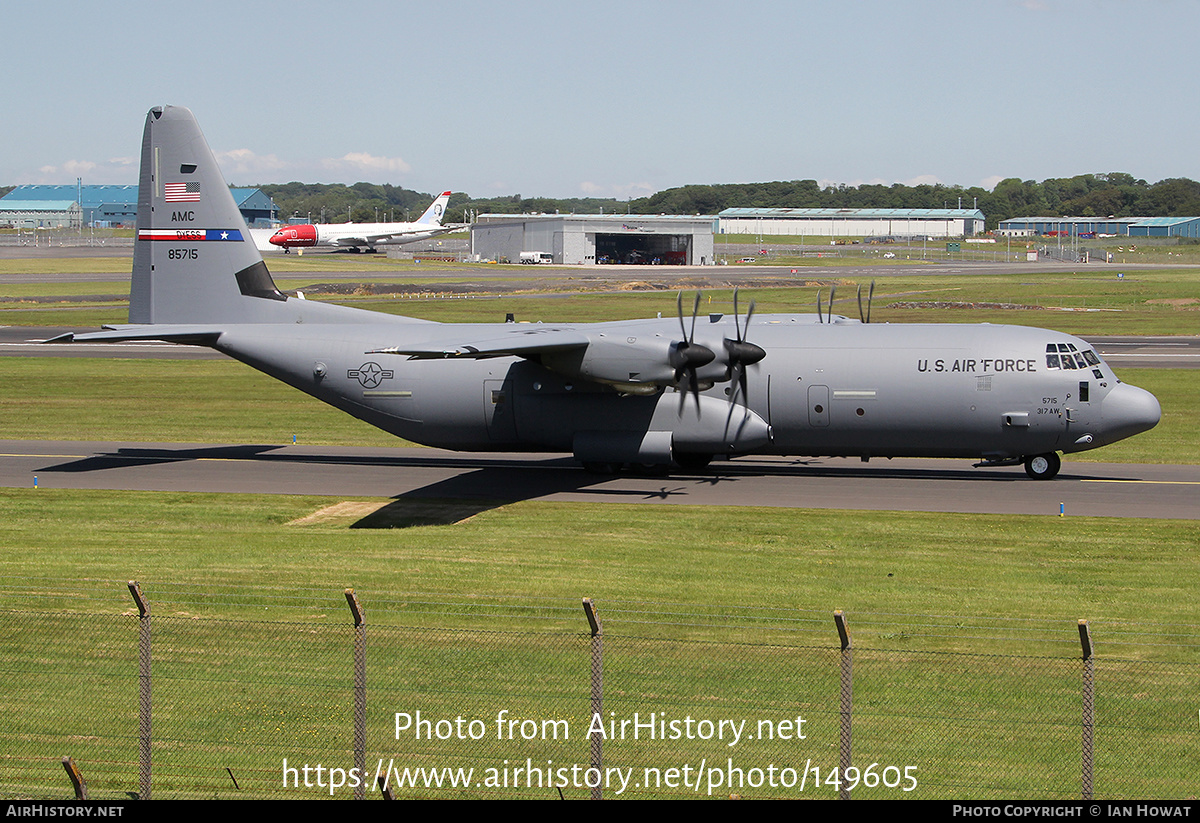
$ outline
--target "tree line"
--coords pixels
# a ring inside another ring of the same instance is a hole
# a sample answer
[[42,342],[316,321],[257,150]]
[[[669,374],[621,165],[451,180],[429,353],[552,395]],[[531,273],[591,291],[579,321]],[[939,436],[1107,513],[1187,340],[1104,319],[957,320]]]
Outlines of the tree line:
[[[489,198],[473,198],[467,193],[455,193],[450,197],[446,218],[449,222],[466,222],[472,215],[494,213],[548,213],[715,214],[727,208],[979,208],[986,217],[988,230],[1009,218],[1041,216],[1116,217],[1149,216],[1200,216],[1200,183],[1186,178],[1171,178],[1151,184],[1122,171],[1034,181],[1011,178],[1000,181],[992,190],[939,184],[845,185],[821,187],[815,180],[781,181],[762,183],[694,185],[673,188],[639,199],[523,197],[519,194]],[[414,221],[432,202],[434,195],[385,184],[310,184],[294,183],[258,185],[279,207],[282,220],[296,216],[315,222]]]

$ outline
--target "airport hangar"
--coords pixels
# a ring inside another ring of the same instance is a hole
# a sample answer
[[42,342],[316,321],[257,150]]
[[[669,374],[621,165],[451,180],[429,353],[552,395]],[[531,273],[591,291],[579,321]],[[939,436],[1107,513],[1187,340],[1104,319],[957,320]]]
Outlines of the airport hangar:
[[996,234],[1018,237],[1043,235],[1084,236],[1093,234],[1123,237],[1173,237],[1200,238],[1200,217],[1126,217],[1122,218],[1072,217],[1021,217],[1001,221]]
[[548,252],[558,264],[649,263],[688,265],[714,264],[714,235],[719,234],[803,235],[831,237],[968,237],[984,231],[985,217],[979,209],[848,209],[730,208],[715,216],[626,215],[550,215],[482,214],[471,228],[471,252],[478,259],[517,262],[523,253]]
[[73,199],[67,200],[21,200],[15,199],[0,199],[0,226],[27,229],[50,228],[64,228],[79,229],[82,224],[82,210],[78,202]]
[[482,260],[518,262],[522,253],[550,253],[557,264],[640,264],[710,265],[714,262],[713,242],[717,219],[712,216],[613,215],[560,215],[480,214],[470,230],[471,254]]
[[[64,227],[77,228],[81,226],[106,227],[133,226],[136,220],[138,197],[138,185],[18,185],[0,200],[0,226],[7,223],[24,228],[47,227]],[[257,188],[230,188],[231,192],[249,226],[269,226],[278,222],[278,208],[270,197]],[[79,211],[72,219],[67,216],[64,204],[76,203]]]
[[840,237],[880,237],[919,238],[968,237],[985,232],[985,215],[976,208],[935,209],[807,208],[727,208],[719,213],[719,232],[725,234],[778,235]]

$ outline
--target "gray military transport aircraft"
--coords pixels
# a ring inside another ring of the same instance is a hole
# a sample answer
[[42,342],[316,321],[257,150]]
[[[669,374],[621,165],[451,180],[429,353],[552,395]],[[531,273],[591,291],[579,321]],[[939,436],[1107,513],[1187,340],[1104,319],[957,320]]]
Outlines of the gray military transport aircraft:
[[83,342],[153,340],[211,347],[390,433],[417,443],[457,450],[528,450],[569,452],[593,471],[610,472],[631,466],[700,470],[715,456],[760,455],[972,458],[982,466],[1020,465],[1036,480],[1055,477],[1062,453],[1093,449],[1148,430],[1161,419],[1155,396],[1121,381],[1085,341],[1067,334],[1029,327],[944,324],[874,324],[828,313],[762,316],[731,314],[697,315],[699,295],[688,319],[680,296],[677,317],[584,324],[445,324],[310,301],[280,293],[258,252],[192,113],[183,107],[160,107],[149,111],[144,131],[129,324],[62,338]]

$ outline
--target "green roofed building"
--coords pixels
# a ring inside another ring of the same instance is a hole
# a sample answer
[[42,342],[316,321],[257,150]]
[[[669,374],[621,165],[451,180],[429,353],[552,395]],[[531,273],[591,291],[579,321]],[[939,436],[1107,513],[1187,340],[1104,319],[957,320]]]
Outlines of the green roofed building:
[[719,225],[718,232],[722,234],[807,235],[839,237],[955,237],[976,235],[984,231],[985,217],[981,210],[960,208],[950,209],[787,208],[728,208],[718,214]]
[[1200,237],[1200,217],[1105,217],[1018,217],[1000,222],[997,234],[1013,236],[1079,236],[1178,237],[1193,238]]
[[[138,190],[137,185],[20,185],[0,199],[0,225],[4,224],[6,213],[13,208],[12,203],[35,204],[74,202],[79,204],[81,215],[73,224],[61,223],[77,227],[81,225],[98,227],[133,226],[136,221]],[[278,208],[270,197],[257,188],[231,188],[231,192],[248,225],[266,227],[278,223]]]

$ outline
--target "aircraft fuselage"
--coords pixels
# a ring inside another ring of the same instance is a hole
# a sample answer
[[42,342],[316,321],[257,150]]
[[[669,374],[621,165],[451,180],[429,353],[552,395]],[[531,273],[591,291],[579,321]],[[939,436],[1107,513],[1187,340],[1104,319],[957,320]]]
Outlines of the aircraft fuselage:
[[[769,354],[747,370],[747,396],[734,405],[727,397],[733,387],[713,364],[712,385],[697,398],[649,385],[643,395],[545,367],[538,357],[409,359],[403,356],[370,352],[383,341],[452,347],[456,341],[509,331],[514,326],[416,324],[228,327],[215,347],[401,438],[426,445],[456,449],[549,450],[587,452],[588,444],[646,462],[668,462],[673,452],[883,457],[902,456],[962,457],[1001,460],[1057,451],[1070,452],[1097,447],[1153,426],[1160,412],[1152,395],[1122,383],[1086,342],[1066,334],[1035,328],[986,325],[901,325],[817,322],[810,316],[756,317],[748,336]],[[678,337],[677,323],[662,319],[575,326],[546,326],[604,333],[636,363],[648,339]],[[733,318],[701,319],[694,339],[715,348],[733,333]],[[645,441],[655,431],[664,434],[657,443]]]

